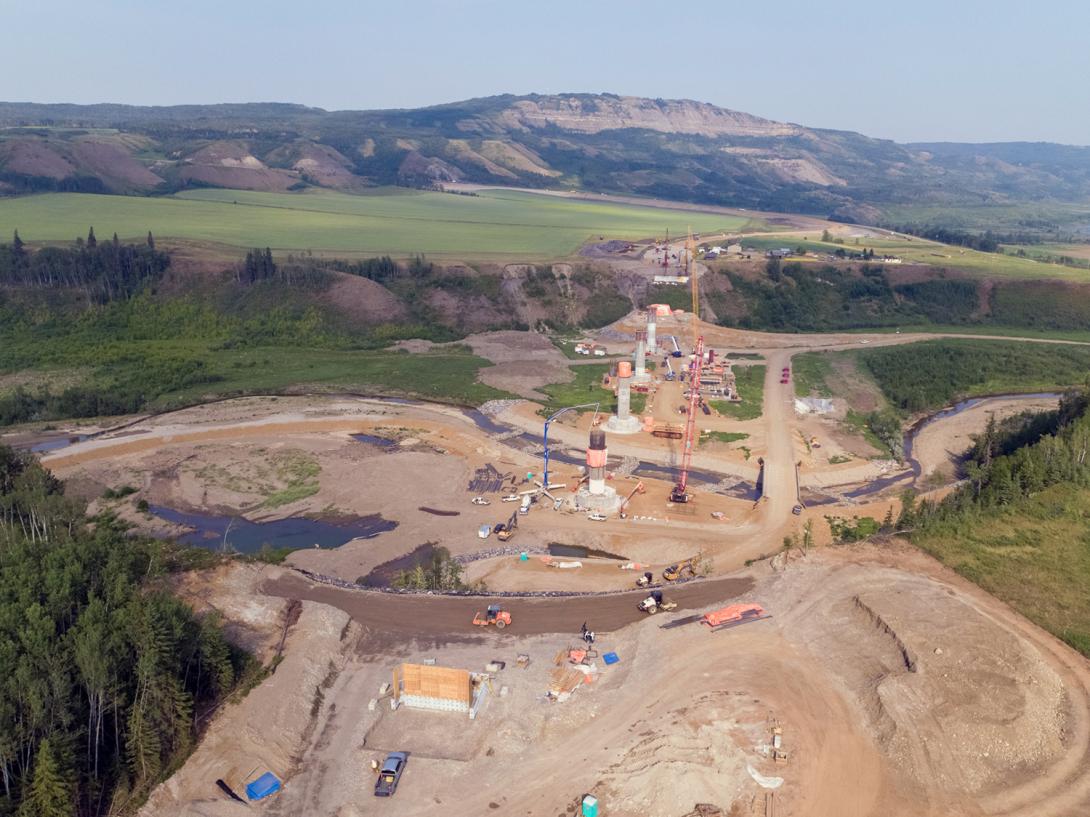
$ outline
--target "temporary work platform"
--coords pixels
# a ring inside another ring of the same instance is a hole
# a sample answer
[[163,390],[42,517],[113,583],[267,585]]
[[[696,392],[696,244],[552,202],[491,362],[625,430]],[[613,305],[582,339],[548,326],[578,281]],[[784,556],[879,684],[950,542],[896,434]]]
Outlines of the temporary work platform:
[[472,705],[473,687],[471,673],[466,670],[445,667],[403,663],[393,671],[393,696],[398,705],[432,710],[469,713]]

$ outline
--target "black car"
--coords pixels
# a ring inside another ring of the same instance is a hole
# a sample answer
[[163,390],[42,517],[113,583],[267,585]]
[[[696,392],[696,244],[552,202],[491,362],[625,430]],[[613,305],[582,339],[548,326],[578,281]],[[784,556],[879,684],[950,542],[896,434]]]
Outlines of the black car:
[[393,752],[388,754],[381,767],[374,791],[375,796],[392,796],[396,791],[401,776],[407,763],[408,755],[403,752]]

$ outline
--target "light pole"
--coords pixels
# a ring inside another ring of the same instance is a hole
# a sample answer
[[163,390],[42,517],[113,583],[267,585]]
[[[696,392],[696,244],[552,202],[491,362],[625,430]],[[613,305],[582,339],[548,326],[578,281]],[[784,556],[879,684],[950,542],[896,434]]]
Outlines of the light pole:
[[582,404],[563,408],[554,413],[545,420],[543,436],[544,461],[543,488],[547,491],[549,487],[549,461],[548,432],[550,424],[561,415],[567,412],[578,409],[593,406],[595,410],[595,416],[597,416],[600,404],[600,402]]

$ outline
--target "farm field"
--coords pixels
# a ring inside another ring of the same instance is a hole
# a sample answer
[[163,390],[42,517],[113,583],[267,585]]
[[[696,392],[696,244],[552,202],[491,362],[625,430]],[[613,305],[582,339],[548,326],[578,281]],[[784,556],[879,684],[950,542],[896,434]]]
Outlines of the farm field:
[[[1019,279],[1049,278],[1085,282],[1090,280],[1090,271],[1060,265],[1001,253],[987,253],[918,238],[884,238],[870,237],[848,240],[843,243],[825,242],[810,236],[762,236],[744,238],[743,245],[758,250],[767,250],[785,247],[793,249],[801,248],[814,253],[835,253],[838,249],[848,252],[861,252],[865,248],[874,250],[877,255],[887,254],[901,258],[906,262],[924,264],[940,268],[962,271],[973,275]],[[788,258],[783,263],[793,263],[802,259]]]
[[305,250],[354,254],[485,258],[493,256],[545,259],[571,255],[589,238],[639,239],[662,234],[666,228],[679,235],[688,227],[703,232],[739,229],[752,223],[748,219],[726,215],[559,198],[516,191],[489,190],[470,196],[382,187],[363,196],[316,190],[296,193],[271,193],[215,189],[191,190],[171,197],[151,198],[59,193],[0,200],[0,235],[18,230],[25,241],[65,241],[86,233],[91,224],[99,235],[138,239],[151,230],[157,238],[193,240],[239,247],[269,246],[275,250]]

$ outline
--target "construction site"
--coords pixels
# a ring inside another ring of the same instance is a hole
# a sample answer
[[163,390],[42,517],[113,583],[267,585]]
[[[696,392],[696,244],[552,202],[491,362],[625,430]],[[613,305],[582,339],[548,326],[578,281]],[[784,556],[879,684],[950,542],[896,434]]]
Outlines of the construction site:
[[[725,328],[700,320],[700,267],[692,235],[644,247],[641,269],[688,290],[689,309],[653,304],[577,341],[573,361],[534,333],[495,333],[466,341],[496,351],[496,364],[528,367],[608,365],[583,402],[548,411],[531,399],[495,401],[478,408],[342,395],[238,398],[147,418],[44,454],[47,467],[89,498],[116,484],[136,485],[145,504],[116,509],[140,531],[225,549],[233,531],[293,549],[280,566],[238,561],[177,579],[177,591],[200,612],[217,611],[235,640],[275,670],[244,698],[217,713],[189,761],[153,793],[140,814],[168,817],[485,814],[728,817],[956,816],[1057,817],[1090,814],[1090,670],[1084,658],[974,585],[907,545],[834,547],[826,517],[896,513],[901,488],[944,493],[917,480],[941,467],[953,442],[968,440],[967,417],[938,418],[921,434],[913,464],[840,456],[844,442],[796,408],[791,356],[803,351],[916,342],[916,334],[769,334]],[[763,400],[750,419],[736,419],[725,406],[740,404],[739,373],[763,365]]]

